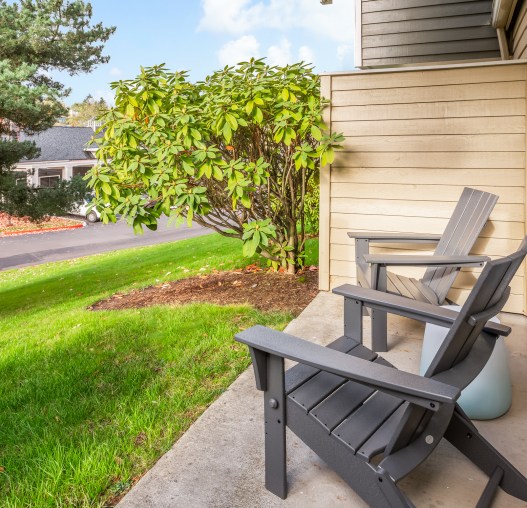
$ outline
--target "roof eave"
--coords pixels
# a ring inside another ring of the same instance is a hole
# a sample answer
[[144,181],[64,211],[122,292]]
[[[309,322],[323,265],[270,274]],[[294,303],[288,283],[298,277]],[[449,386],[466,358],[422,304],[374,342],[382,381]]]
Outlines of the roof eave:
[[516,5],[518,0],[494,0],[492,8],[492,15],[491,22],[493,27],[497,29],[507,29],[510,24]]

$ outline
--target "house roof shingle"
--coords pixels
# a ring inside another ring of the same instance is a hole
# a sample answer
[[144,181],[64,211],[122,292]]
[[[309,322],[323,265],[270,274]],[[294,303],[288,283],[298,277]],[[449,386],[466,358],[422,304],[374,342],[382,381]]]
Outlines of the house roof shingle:
[[58,161],[59,160],[73,160],[94,159],[93,153],[84,150],[92,138],[94,133],[92,129],[88,127],[71,127],[55,126],[42,132],[33,135],[21,134],[19,140],[22,141],[34,141],[41,152],[39,157],[24,162]]

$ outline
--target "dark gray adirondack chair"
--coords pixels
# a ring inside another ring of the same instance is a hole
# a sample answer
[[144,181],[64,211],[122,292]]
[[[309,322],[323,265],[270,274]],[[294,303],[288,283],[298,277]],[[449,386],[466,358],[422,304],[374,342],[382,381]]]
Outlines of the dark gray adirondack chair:
[[[508,285],[525,256],[527,245],[525,240],[520,251],[508,257],[487,263],[460,313],[393,295],[348,284],[342,292],[346,298],[346,316],[345,335],[326,348],[261,326],[251,328],[237,335],[237,340],[249,345],[258,389],[264,391],[265,431],[265,480],[267,489],[281,497],[287,497],[285,428],[286,424],[354,489],[372,507],[410,507],[414,505],[396,484],[430,455],[443,437],[447,439],[490,477],[477,507],[490,506],[498,486],[511,495],[527,502],[527,479],[487,442],[456,403],[461,390],[471,382],[487,362],[498,336],[510,334],[510,328],[486,321],[502,309],[510,292]],[[424,377],[400,371],[361,344],[363,305],[451,328]],[[284,374],[284,357],[300,363]]]
[[[498,199],[496,195],[470,188],[464,188],[458,203],[442,235],[422,234],[351,232],[347,235],[355,240],[355,249],[358,285],[380,290],[436,305],[443,304],[459,270],[463,267],[481,266],[490,258],[482,256],[468,256]],[[437,247],[433,255],[399,255],[369,254],[369,244],[374,243],[436,243]],[[375,338],[373,351],[387,351],[387,330],[386,313],[379,311],[372,311],[372,333]],[[422,279],[418,280],[387,272],[387,266],[419,266],[428,267]]]

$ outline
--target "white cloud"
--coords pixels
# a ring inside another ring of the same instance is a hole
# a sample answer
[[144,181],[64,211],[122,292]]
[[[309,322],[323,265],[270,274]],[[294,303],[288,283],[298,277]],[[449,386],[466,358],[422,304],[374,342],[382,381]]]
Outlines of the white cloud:
[[97,90],[91,94],[94,99],[97,100],[101,98],[103,98],[109,105],[113,106],[114,104],[115,97],[113,92],[109,90]]
[[218,53],[218,58],[221,66],[229,65],[233,65],[239,62],[248,60],[252,57],[258,57],[259,53],[260,45],[257,39],[251,35],[245,35],[238,39],[230,41],[221,48]]
[[202,0],[203,14],[197,30],[236,34],[250,33],[257,29],[273,28],[283,31],[298,28],[321,35],[327,38],[343,42],[352,41],[354,32],[354,2],[349,0],[337,0],[331,5],[324,6],[315,0],[228,0]]
[[203,8],[203,16],[198,26],[198,30],[224,33],[237,34],[246,33],[251,31],[252,26],[255,26],[254,17],[262,7],[258,5],[250,7],[252,0],[229,0],[226,2],[223,0],[202,0]]
[[353,63],[353,58],[354,46],[344,44],[337,47],[337,54],[338,60],[340,67],[349,68],[351,63]]
[[269,47],[267,51],[267,63],[272,66],[284,66],[292,62],[291,47],[291,43],[285,38],[283,38],[278,45],[274,45]]
[[308,46],[304,45],[299,48],[298,55],[298,60],[307,63],[314,64],[315,62],[315,56],[313,50]]
[[115,77],[120,76],[123,74],[122,70],[116,67],[112,67],[109,72],[110,75]]

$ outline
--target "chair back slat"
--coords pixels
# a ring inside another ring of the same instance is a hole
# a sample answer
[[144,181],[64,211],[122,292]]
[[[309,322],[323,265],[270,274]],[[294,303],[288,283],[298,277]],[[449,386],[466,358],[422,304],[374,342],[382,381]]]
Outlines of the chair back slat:
[[483,317],[476,319],[478,315],[483,316],[489,308],[495,307],[496,313],[500,311],[506,302],[510,283],[527,254],[527,237],[522,243],[519,250],[513,254],[504,258],[488,262],[481,274],[438,351],[425,374],[426,377],[431,377],[456,365],[465,358],[482,331],[487,319]]
[[[464,188],[461,196],[448,223],[435,251],[435,255],[465,255],[469,253],[486,223],[498,199],[496,195],[470,188]],[[431,288],[437,296],[439,303],[443,303],[449,290],[453,283],[458,271],[456,267],[428,267],[421,282]]]

